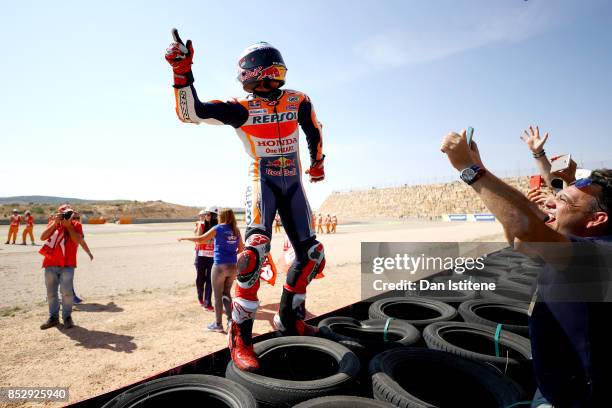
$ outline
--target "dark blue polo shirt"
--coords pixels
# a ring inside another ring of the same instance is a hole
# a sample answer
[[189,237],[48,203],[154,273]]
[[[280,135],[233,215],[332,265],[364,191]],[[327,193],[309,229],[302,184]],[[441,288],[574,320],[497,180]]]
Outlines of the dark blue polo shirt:
[[533,361],[537,384],[543,396],[556,407],[601,407],[612,406],[612,352],[612,307],[610,286],[612,273],[610,262],[612,251],[612,236],[595,238],[571,237],[574,255],[564,271],[547,264],[538,278],[538,286],[529,321]]

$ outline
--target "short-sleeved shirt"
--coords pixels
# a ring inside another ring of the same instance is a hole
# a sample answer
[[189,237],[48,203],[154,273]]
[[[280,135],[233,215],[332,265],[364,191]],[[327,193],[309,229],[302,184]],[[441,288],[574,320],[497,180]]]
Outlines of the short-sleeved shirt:
[[[64,231],[64,242],[63,259],[57,258],[49,258],[45,257],[43,260],[43,268],[54,266],[60,266],[77,267],[77,251],[79,246],[79,242],[74,242],[70,237],[68,231]],[[75,231],[79,235],[84,236],[82,225],[79,221],[71,221]],[[62,227],[58,227],[60,233],[64,228]]]
[[[79,242],[73,242],[68,235],[66,244],[65,257],[65,266],[69,266],[76,267],[77,265],[77,251],[79,246]],[[83,228],[81,223],[76,221],[72,221],[72,223],[76,233],[82,236],[84,236],[83,232]]]
[[34,222],[34,218],[30,215],[26,216],[26,225],[29,227],[33,226]]
[[215,227],[216,232],[214,240],[214,264],[229,264],[237,262],[237,250],[240,237],[236,235],[230,225],[226,224],[220,224]]
[[[612,350],[609,339],[610,320],[612,316],[612,304],[609,297],[608,288],[610,282],[609,269],[605,264],[609,262],[612,249],[609,242],[612,237],[602,237],[598,239],[590,239],[570,237],[574,245],[574,253],[578,252],[578,256],[574,255],[567,268],[560,272],[547,265],[538,278],[538,289],[529,320],[529,327],[535,376],[540,390],[545,398],[555,406],[579,407],[608,405],[598,405],[603,399],[607,399],[608,390],[612,388],[612,376],[608,364],[612,362]],[[579,250],[575,249],[578,244]]]

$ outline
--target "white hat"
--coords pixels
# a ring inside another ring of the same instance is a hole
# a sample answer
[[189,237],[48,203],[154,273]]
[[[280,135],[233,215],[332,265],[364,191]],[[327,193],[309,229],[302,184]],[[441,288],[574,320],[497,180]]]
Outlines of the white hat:
[[206,212],[208,212],[213,213],[218,215],[218,209],[216,207],[210,206],[206,208]]
[[199,211],[198,215],[205,215],[207,211],[204,210],[200,210],[202,211]]

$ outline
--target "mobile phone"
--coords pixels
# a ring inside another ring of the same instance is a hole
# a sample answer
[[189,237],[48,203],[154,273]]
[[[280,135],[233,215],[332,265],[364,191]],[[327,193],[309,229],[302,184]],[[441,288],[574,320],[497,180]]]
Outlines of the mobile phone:
[[542,182],[542,176],[540,175],[531,175],[530,178],[529,185],[530,189],[541,189],[543,183]]
[[565,154],[560,156],[554,157],[551,160],[551,165],[550,172],[553,173],[565,170],[570,166],[571,159],[571,155],[569,154]]
[[468,147],[469,145],[471,148],[471,144],[473,136],[474,131],[473,127],[468,127],[466,133]]

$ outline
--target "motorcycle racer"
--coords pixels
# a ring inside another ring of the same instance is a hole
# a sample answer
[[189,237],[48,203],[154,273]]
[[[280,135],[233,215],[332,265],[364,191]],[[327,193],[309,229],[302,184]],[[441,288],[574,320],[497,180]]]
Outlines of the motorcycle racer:
[[191,67],[195,53],[190,39],[183,44],[176,29],[172,30],[174,42],[166,50],[166,59],[173,68],[176,105],[176,113],[181,121],[189,123],[223,124],[233,126],[252,160],[249,173],[251,181],[246,197],[246,221],[245,248],[238,256],[238,275],[233,304],[232,323],[228,331],[229,346],[233,361],[239,369],[251,371],[258,369],[259,363],[253,349],[251,335],[255,314],[259,305],[257,294],[260,284],[260,269],[270,250],[273,221],[277,210],[296,254],[295,262],[291,265],[284,285],[278,312],[274,317],[274,325],[282,334],[297,335],[315,335],[318,329],[304,323],[306,286],[325,266],[323,246],[317,239],[312,227],[312,214],[302,184],[299,151],[299,124],[305,135],[310,155],[310,165],[307,171],[311,182],[323,181],[324,177],[322,142],[322,126],[318,121],[310,98],[302,92],[280,88],[285,84],[286,66],[279,51],[268,43],[262,42],[251,45],[241,55],[238,62],[238,79],[249,94],[245,97],[224,102],[217,100],[201,103],[193,85],[194,79]]

